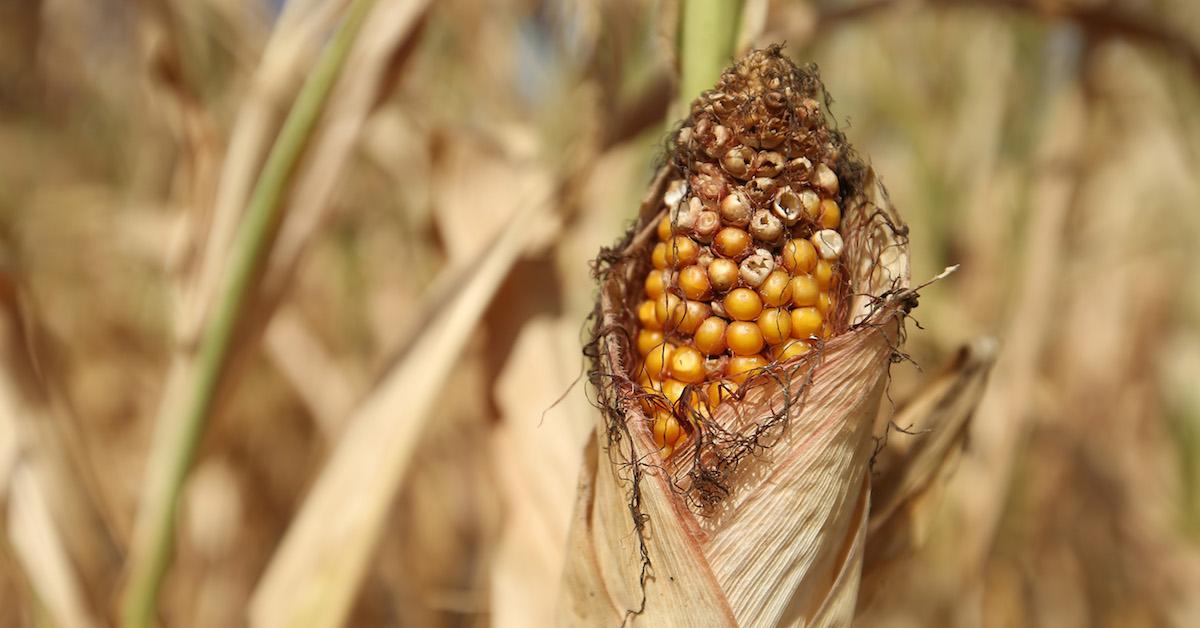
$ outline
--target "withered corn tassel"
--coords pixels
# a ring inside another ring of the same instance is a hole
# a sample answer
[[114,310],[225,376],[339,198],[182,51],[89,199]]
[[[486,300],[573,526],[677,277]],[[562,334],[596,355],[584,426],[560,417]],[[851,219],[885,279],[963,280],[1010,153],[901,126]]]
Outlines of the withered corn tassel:
[[832,141],[820,105],[801,84],[799,70],[775,51],[759,51],[746,56],[722,76],[716,88],[703,94],[693,105],[690,116],[675,137],[672,156],[674,175],[661,199],[661,216],[656,224],[656,241],[645,250],[644,299],[637,308],[637,380],[647,393],[640,403],[653,421],[653,436],[663,458],[670,457],[715,409],[751,377],[768,365],[798,358],[844,327],[843,294],[841,215],[842,192],[837,174],[841,156]]

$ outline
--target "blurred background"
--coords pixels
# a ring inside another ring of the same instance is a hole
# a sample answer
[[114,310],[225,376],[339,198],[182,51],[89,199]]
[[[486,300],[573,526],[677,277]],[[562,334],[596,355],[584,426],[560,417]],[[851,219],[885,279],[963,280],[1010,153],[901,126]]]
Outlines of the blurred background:
[[[658,162],[677,107],[677,3],[628,0],[379,0],[352,44],[326,103],[280,189],[282,214],[269,258],[253,275],[251,296],[232,310],[233,343],[219,370],[221,385],[181,493],[173,559],[159,595],[159,617],[169,626],[275,625],[298,608],[360,626],[550,626],[583,446],[598,417],[587,399],[581,348],[595,293],[588,262],[627,227]],[[863,626],[1200,626],[1200,266],[1200,5],[1191,0],[748,0],[741,11],[740,47],[784,41],[793,60],[818,62],[842,130],[879,173],[910,228],[916,282],[958,263],[960,271],[923,291],[906,347],[918,365],[895,365],[889,396],[900,404],[973,337],[995,335],[1002,350],[954,475],[922,506],[926,546],[873,593],[859,620]],[[236,262],[236,229],[286,115],[351,3],[337,0],[0,0],[0,304],[4,308],[0,398],[0,626],[110,626],[140,556],[140,516],[182,453],[164,433],[196,368],[205,325],[222,316],[220,283]]]

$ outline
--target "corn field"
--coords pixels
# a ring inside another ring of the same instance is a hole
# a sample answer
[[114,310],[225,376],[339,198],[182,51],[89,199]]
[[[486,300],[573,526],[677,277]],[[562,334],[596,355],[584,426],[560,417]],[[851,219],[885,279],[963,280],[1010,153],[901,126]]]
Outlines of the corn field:
[[0,627],[309,626],[1200,626],[1200,619],[1200,195],[1200,4],[1187,0],[165,0],[0,0]]

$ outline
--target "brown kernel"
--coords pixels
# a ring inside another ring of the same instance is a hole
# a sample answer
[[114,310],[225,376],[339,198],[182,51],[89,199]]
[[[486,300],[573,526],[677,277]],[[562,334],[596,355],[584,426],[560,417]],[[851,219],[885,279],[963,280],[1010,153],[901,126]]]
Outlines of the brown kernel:
[[743,146],[735,148],[729,150],[721,160],[721,164],[725,171],[736,178],[745,179],[749,177],[751,168],[751,164],[754,158],[754,151],[749,148]]
[[776,176],[782,171],[784,164],[784,157],[777,152],[771,151],[762,151],[755,155],[753,167],[756,176],[772,178]]
[[703,242],[710,242],[712,238],[721,226],[720,218],[716,212],[706,210],[700,213],[697,219],[694,231],[696,237]]

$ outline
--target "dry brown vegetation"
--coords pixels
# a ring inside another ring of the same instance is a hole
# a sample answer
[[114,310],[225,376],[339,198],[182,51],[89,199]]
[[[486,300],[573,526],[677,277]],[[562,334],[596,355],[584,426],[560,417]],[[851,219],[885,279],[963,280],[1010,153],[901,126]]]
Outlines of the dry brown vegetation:
[[[173,551],[156,612],[164,625],[551,625],[584,446],[598,419],[582,385],[584,324],[596,297],[588,261],[626,229],[660,158],[677,80],[673,1],[377,0],[352,47],[281,197],[279,232],[236,319],[217,397],[183,488]],[[786,42],[791,58],[818,63],[843,131],[879,174],[910,227],[914,284],[958,263],[959,272],[923,290],[905,348],[919,366],[894,365],[888,396],[901,405],[978,336],[998,337],[1000,356],[952,473],[894,517],[926,547],[910,557],[870,548],[858,622],[865,626],[1185,626],[1200,624],[1200,265],[1194,261],[1200,214],[1200,6],[1188,0],[931,0],[927,2],[746,0],[740,45]],[[169,429],[231,265],[234,235],[285,118],[351,1],[291,0],[284,10],[237,0],[105,2],[19,0],[0,7],[0,626],[100,626],[119,622],[121,599],[144,553],[144,525],[174,459]],[[905,439],[898,439],[879,464],[905,456]]]

